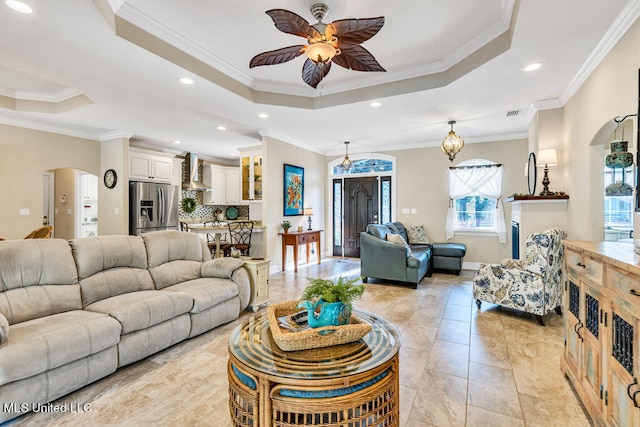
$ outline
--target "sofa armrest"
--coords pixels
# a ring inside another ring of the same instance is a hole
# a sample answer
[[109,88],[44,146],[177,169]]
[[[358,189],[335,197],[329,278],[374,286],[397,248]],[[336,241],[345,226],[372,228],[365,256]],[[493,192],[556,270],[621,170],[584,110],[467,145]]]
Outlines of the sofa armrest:
[[9,330],[9,325],[8,321],[5,316],[1,313],[0,314],[0,345],[6,342],[8,338]]
[[516,268],[507,268],[500,264],[481,264],[477,274],[474,280],[474,287],[478,286],[481,288],[495,288],[508,287],[518,283],[523,283],[529,286],[544,286],[543,277],[539,274],[522,269]]
[[361,262],[362,262],[366,256],[366,262],[387,265],[401,265],[406,268],[407,260],[410,255],[410,250],[406,246],[380,239],[366,232],[361,233],[360,245],[361,251],[364,252],[365,256],[361,253]]
[[234,271],[241,267],[244,263],[243,261],[237,258],[226,257],[224,258],[216,258],[202,263],[201,268],[201,277],[206,278],[224,278],[228,279],[231,278]]
[[232,273],[231,279],[238,287],[239,292],[238,296],[240,299],[240,313],[248,306],[251,296],[251,283],[250,279],[249,274],[245,268],[238,268]]

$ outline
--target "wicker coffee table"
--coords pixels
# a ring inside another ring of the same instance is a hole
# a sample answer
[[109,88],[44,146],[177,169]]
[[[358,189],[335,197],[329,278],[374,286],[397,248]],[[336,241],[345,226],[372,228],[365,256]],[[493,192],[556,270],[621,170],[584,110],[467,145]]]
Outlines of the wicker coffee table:
[[385,319],[365,311],[354,309],[354,313],[358,318],[371,324],[373,330],[362,339],[352,343],[316,349],[288,352],[282,351],[273,340],[266,314],[260,314],[250,317],[233,330],[229,339],[229,361],[228,366],[230,415],[235,426],[274,426],[278,427],[304,425],[336,427],[348,425],[360,427],[369,426],[399,426],[399,362],[400,334],[394,325]]

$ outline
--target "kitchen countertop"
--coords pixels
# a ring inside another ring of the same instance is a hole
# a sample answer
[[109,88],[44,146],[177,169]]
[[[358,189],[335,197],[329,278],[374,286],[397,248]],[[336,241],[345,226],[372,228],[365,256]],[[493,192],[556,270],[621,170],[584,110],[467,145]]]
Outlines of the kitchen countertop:
[[[209,222],[216,221],[212,218],[188,218],[182,219],[182,217],[179,221],[190,225],[193,224],[202,224],[205,222]],[[225,219],[219,223],[225,224],[231,222],[231,223],[235,222],[246,221],[248,220],[239,219],[233,220]],[[250,220],[254,223],[254,227],[262,227],[262,221],[258,220]]]

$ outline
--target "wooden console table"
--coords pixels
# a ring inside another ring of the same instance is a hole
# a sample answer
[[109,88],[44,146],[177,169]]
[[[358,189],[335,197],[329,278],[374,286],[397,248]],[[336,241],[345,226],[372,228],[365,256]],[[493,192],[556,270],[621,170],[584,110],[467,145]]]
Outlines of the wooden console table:
[[319,265],[321,262],[321,252],[320,233],[324,230],[309,230],[309,231],[277,233],[282,236],[282,271],[284,271],[286,267],[286,250],[287,246],[293,246],[294,268],[294,272],[298,272],[298,245],[306,245],[306,256],[307,264],[309,263],[310,253],[310,248],[309,244],[316,243],[316,247],[318,263]]

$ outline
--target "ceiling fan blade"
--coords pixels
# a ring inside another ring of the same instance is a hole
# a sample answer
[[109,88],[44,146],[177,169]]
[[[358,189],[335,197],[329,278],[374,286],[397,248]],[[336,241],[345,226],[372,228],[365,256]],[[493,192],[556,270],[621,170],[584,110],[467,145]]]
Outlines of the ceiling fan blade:
[[310,36],[314,38],[321,38],[321,34],[303,18],[293,12],[282,9],[274,9],[264,12],[271,17],[276,27],[282,32],[295,35],[306,38]]
[[337,36],[339,44],[359,44],[373,37],[382,27],[385,21],[385,17],[375,17],[377,18],[353,19],[346,19],[333,21],[325,30],[325,34],[329,40],[333,35]]
[[304,64],[302,74],[303,79],[306,83],[314,88],[316,88],[320,81],[327,75],[330,70],[331,62],[321,63],[316,63],[307,58]]
[[348,69],[359,71],[379,71],[384,72],[386,71],[377,61],[369,51],[359,45],[349,45],[351,46],[341,47],[341,54],[332,58],[332,61],[338,65]]
[[304,45],[297,45],[261,53],[253,57],[250,63],[250,68],[258,66],[279,64],[282,63],[287,62],[301,55],[304,51]]

